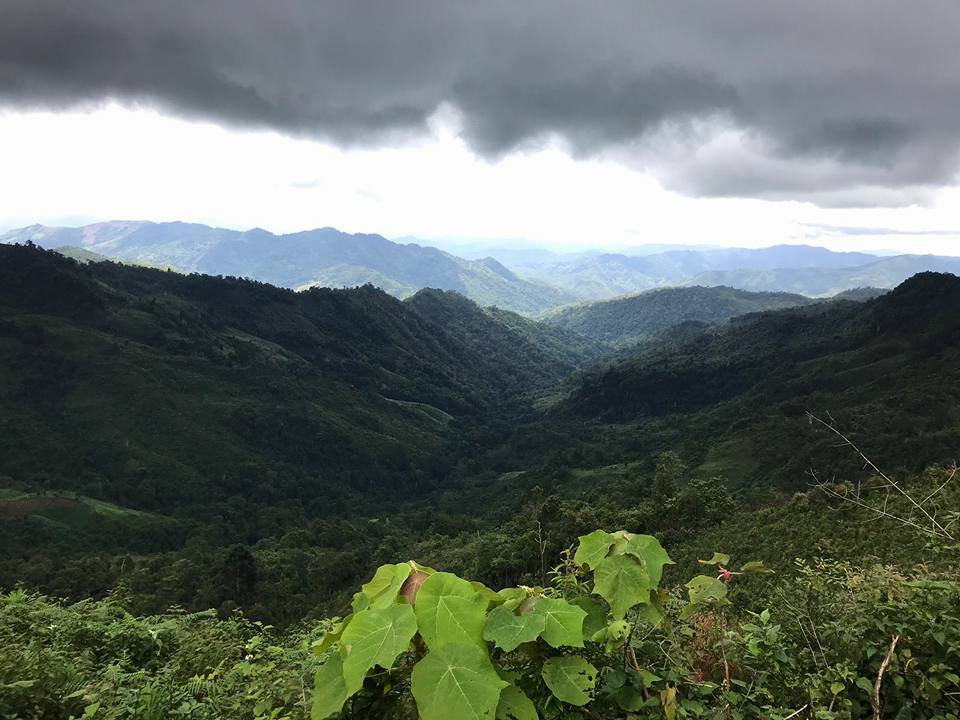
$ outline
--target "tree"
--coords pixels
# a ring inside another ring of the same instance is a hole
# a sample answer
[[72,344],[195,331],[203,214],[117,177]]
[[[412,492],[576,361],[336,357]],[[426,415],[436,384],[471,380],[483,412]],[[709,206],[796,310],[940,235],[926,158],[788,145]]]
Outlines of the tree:
[[681,482],[687,468],[678,454],[673,451],[664,451],[659,454],[656,461],[652,491],[655,502],[662,506],[675,495],[677,488]]
[[255,597],[256,592],[257,574],[256,560],[250,551],[246,546],[238,544],[230,548],[225,559],[221,575],[221,588],[225,598],[234,600],[238,604],[242,606],[249,605]]

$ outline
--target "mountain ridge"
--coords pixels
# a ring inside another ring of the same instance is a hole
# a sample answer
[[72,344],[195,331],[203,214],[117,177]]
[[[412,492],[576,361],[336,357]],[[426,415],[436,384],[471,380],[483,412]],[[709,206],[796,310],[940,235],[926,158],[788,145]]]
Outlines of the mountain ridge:
[[187,272],[245,277],[296,289],[319,285],[330,287],[350,287],[377,281],[401,300],[428,286],[457,291],[484,305],[495,305],[530,314],[575,299],[573,295],[545,283],[521,278],[493,259],[465,260],[437,249],[414,244],[400,245],[374,233],[347,234],[330,227],[278,235],[259,228],[239,231],[181,222],[111,221],[75,228],[50,228],[36,224],[0,235],[0,242],[9,243],[30,241],[49,249],[56,247],[77,247],[118,260],[158,266],[172,266]]
[[533,317],[567,305],[606,300],[662,287],[723,286],[757,292],[786,292],[820,298],[867,286],[888,290],[919,271],[960,272],[960,258],[932,255],[895,255],[887,257],[859,252],[838,252],[818,246],[787,243],[759,249],[702,247],[661,249],[657,252],[607,252],[600,250],[564,254],[537,248],[508,248],[479,245],[464,258],[428,244],[399,243],[373,233],[345,233],[329,226],[278,235],[260,228],[233,230],[186,222],[108,221],[74,228],[62,228],[34,225],[0,234],[0,242],[35,242],[44,247],[68,246],[122,261],[214,275],[245,277],[296,289],[313,286],[352,287],[372,283],[403,300],[425,287],[456,291],[485,306],[497,306]]
[[760,311],[808,304],[814,301],[804,296],[784,293],[755,293],[722,286],[713,287],[693,286],[681,288],[663,288],[648,290],[631,296],[550,311],[542,316],[543,322],[572,331],[613,348],[620,349],[649,339],[664,331],[687,322],[719,323],[739,315]]
[[506,264],[518,273],[533,278],[544,279],[579,296],[582,302],[605,300],[661,287],[682,286],[726,286],[757,292],[789,292],[814,297],[823,297],[866,286],[890,289],[920,271],[960,271],[960,258],[932,255],[897,255],[886,257],[865,253],[837,252],[817,246],[783,244],[759,249],[730,248],[703,250],[674,250],[648,255],[629,255],[622,253],[584,253],[568,255],[543,256],[514,254],[515,262]]
[[889,290],[917,274],[924,272],[944,272],[952,274],[960,273],[960,258],[932,255],[897,255],[890,257],[881,257],[865,265],[848,268],[774,268],[767,270],[735,270],[709,271],[696,276],[688,282],[692,284],[726,284],[740,289],[754,291],[791,291],[815,297],[826,297],[863,287],[872,287]]

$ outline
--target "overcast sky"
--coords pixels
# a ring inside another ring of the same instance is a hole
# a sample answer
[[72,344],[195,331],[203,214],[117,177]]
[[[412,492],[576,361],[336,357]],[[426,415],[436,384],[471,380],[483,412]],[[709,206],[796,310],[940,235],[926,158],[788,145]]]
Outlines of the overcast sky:
[[139,3],[101,0],[0,0],[0,226],[110,218],[195,221],[237,228],[259,226],[279,232],[326,225],[393,236],[520,239],[557,247],[690,243],[754,246],[801,241],[843,249],[960,253],[960,54],[955,50],[960,7],[956,0],[834,0],[785,3],[768,0],[671,0],[382,1],[244,0]]

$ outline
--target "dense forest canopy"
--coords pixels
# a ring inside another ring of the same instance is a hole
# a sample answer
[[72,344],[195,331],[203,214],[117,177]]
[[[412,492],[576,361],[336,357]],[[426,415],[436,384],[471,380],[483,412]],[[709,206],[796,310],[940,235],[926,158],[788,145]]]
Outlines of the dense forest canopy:
[[[295,291],[252,281],[69,258],[31,245],[0,246],[0,588],[0,635],[15,660],[0,661],[0,710],[16,717],[96,717],[101,703],[118,717],[148,717],[143,683],[154,683],[156,708],[193,707],[197,717],[304,717],[317,698],[308,691],[337,651],[334,617],[367,611],[352,593],[369,582],[377,566],[413,559],[491,588],[522,588],[529,603],[597,603],[614,611],[608,622],[641,627],[647,609],[632,605],[621,615],[606,586],[563,552],[598,528],[621,528],[659,542],[675,563],[663,565],[663,596],[651,600],[672,624],[647,627],[648,646],[611,624],[606,639],[582,652],[601,678],[581,695],[556,689],[555,677],[528,682],[529,667],[498,645],[492,658],[543,717],[577,717],[571,698],[591,698],[594,716],[709,717],[697,708],[736,707],[740,717],[785,717],[803,701],[833,708],[822,718],[867,717],[874,710],[863,684],[874,682],[892,634],[903,624],[957,613],[953,535],[931,539],[824,492],[813,478],[871,486],[861,458],[807,412],[830,419],[912,493],[935,496],[943,513],[958,507],[942,485],[960,442],[960,279],[948,274],[920,273],[887,294],[866,290],[829,302],[711,287],[659,292],[600,306],[596,318],[630,324],[618,337],[648,340],[634,347],[575,322],[537,322],[499,308],[485,308],[451,291],[423,290],[402,301],[372,286]],[[914,633],[903,643],[927,664],[911,672],[895,660],[885,702],[931,717],[954,717],[952,663],[959,641]],[[417,699],[416,640],[412,656],[398,644],[395,684],[385,690],[373,675],[340,704],[354,717],[404,715]],[[682,587],[715,551],[762,563],[778,574],[731,583],[729,602],[701,607]],[[784,587],[809,603],[812,626],[831,638],[833,658],[809,657],[780,597]],[[840,626],[864,613],[874,592],[889,600],[867,633],[873,654],[864,659]],[[505,621],[521,612],[463,581],[462,599]],[[37,657],[16,626],[68,627]],[[524,645],[540,662],[572,655],[540,630]],[[603,647],[637,652],[643,670],[610,666]],[[916,582],[944,582],[945,595],[900,596]],[[84,637],[123,639],[84,660]],[[62,673],[78,673],[81,690],[66,702]],[[667,666],[655,648],[668,645],[685,659]],[[254,683],[247,699],[223,700],[244,682]],[[741,657],[722,671],[716,651]],[[833,578],[829,598],[818,589],[819,576]],[[379,612],[403,602],[398,586]],[[110,687],[106,665],[127,679]],[[829,607],[847,618],[828,627]],[[653,297],[654,311],[630,308]],[[428,649],[436,637],[419,625]]]
[[654,290],[625,298],[565,308],[546,314],[543,319],[549,324],[574,331],[615,348],[620,348],[637,344],[684,323],[691,322],[717,323],[747,313],[811,304],[812,300],[803,296],[784,293],[751,293],[724,287],[693,287]]

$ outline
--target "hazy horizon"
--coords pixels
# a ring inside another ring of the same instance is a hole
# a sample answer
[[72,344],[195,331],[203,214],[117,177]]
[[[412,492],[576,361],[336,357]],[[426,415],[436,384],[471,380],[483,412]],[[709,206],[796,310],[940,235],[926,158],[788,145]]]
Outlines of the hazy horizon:
[[[491,238],[454,236],[424,237],[409,235],[388,236],[373,229],[361,229],[350,233],[359,234],[380,235],[393,242],[403,244],[414,243],[438,248],[456,255],[458,249],[468,254],[482,250],[543,250],[558,254],[602,253],[627,254],[637,250],[650,249],[654,252],[663,252],[682,249],[703,251],[741,249],[766,249],[785,246],[800,246],[825,249],[837,252],[855,252],[883,257],[898,255],[938,255],[952,257],[960,257],[960,252],[921,252],[907,248],[887,248],[871,247],[850,249],[827,242],[792,240],[794,241],[751,244],[679,243],[665,243],[652,240],[631,245],[611,244],[580,244],[554,245],[548,242],[514,238]],[[176,220],[157,220],[127,217],[99,218],[75,217],[53,217],[44,222],[32,222],[21,225],[0,225],[0,234],[34,225],[63,228],[73,228],[117,222],[187,222],[240,232],[248,232],[259,228],[276,235],[311,231],[333,226],[328,224],[277,231],[263,225],[239,226],[220,225],[200,221]]]

